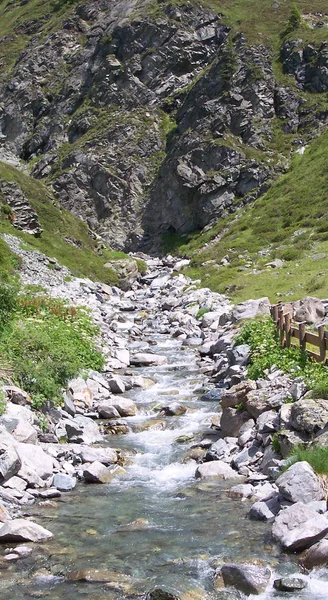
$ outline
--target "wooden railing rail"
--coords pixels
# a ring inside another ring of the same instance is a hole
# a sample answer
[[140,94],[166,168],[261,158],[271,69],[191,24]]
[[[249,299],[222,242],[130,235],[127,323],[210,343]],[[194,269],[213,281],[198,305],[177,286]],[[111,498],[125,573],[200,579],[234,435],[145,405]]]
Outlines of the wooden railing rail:
[[[279,332],[280,342],[282,346],[288,348],[292,346],[298,347],[307,352],[308,355],[318,362],[328,362],[326,355],[328,348],[328,333],[325,329],[324,325],[319,325],[317,328],[317,334],[306,330],[306,322],[297,323],[292,321],[290,312],[284,312],[284,308],[278,304],[271,307],[271,315]],[[311,344],[319,349],[319,353],[314,352],[306,347],[307,344]],[[298,343],[293,343],[293,339],[298,340]]]

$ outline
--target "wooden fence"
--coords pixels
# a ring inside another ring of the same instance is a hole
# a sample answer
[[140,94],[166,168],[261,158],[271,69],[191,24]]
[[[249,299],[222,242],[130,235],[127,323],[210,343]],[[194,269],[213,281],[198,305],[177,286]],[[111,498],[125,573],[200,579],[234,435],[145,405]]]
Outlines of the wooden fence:
[[[293,346],[299,346],[302,350],[306,351],[308,355],[318,362],[323,362],[327,363],[326,352],[328,348],[328,333],[323,325],[317,326],[317,334],[306,330],[306,322],[297,323],[293,322],[289,311],[285,313],[283,307],[280,305],[275,305],[271,307],[271,315],[279,332],[281,345],[287,348]],[[306,348],[307,343],[319,348],[319,353],[314,352]],[[298,340],[298,344],[293,342],[293,340]]]

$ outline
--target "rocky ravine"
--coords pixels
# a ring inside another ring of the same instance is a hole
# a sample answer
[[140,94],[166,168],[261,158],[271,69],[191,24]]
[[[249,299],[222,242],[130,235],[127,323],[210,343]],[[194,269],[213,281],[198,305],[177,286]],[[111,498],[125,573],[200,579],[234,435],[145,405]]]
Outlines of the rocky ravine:
[[244,203],[255,199],[266,190],[271,180],[287,166],[288,161],[275,146],[274,138],[277,125],[281,136],[298,135],[296,145],[303,145],[326,126],[327,113],[317,102],[308,107],[302,92],[327,93],[327,55],[325,44],[315,47],[300,40],[284,42],[281,49],[282,68],[291,78],[291,86],[277,82],[273,69],[273,55],[261,44],[251,46],[243,36],[230,31],[221,15],[207,8],[187,3],[178,7],[162,1],[156,8],[147,2],[119,0],[109,3],[99,0],[71,8],[70,16],[48,35],[43,34],[44,21],[33,20],[20,28],[27,35],[32,27],[33,35],[13,67],[6,72],[0,85],[0,155],[8,161],[8,153],[29,163],[32,175],[51,185],[62,204],[85,221],[115,248],[129,250],[157,248],[164,232],[184,233],[202,228]]
[[[199,368],[208,378],[208,392],[200,399],[221,400],[222,412],[212,417],[211,428],[218,433],[216,441],[196,437],[186,452],[183,462],[192,461],[196,478],[206,480],[227,479],[231,496],[251,500],[249,518],[272,522],[272,535],[286,549],[298,552],[310,548],[302,559],[305,568],[328,564],[327,544],[328,518],[325,486],[307,463],[297,463],[281,475],[280,471],[289,449],[298,442],[312,439],[320,445],[327,443],[328,401],[320,400],[313,404],[302,381],[293,381],[277,369],[268,374],[267,380],[247,381],[248,346],[233,347],[234,325],[242,318],[269,313],[268,299],[252,301],[233,307],[227,299],[207,289],[199,289],[183,275],[172,276],[172,269],[177,270],[180,266],[170,256],[164,260],[146,258],[149,269],[148,274],[128,292],[86,280],[64,281],[66,269],[49,270],[42,254],[19,249],[14,237],[6,238],[23,259],[22,281],[41,283],[51,295],[68,298],[72,303],[88,305],[100,330],[100,342],[107,356],[104,373],[92,372],[69,383],[60,408],[48,408],[41,429],[25,392],[11,386],[4,387],[8,399],[7,410],[0,420],[0,440],[1,514],[0,541],[5,550],[7,543],[20,543],[4,553],[3,561],[16,561],[33,552],[32,546],[20,544],[51,539],[52,533],[31,520],[22,518],[23,507],[38,502],[45,502],[73,489],[79,482],[108,484],[115,477],[124,475],[125,454],[111,447],[100,445],[110,436],[130,430],[128,417],[136,414],[139,408],[123,394],[133,386],[145,387],[152,382],[137,374],[137,367],[143,365],[160,365],[167,360],[150,345],[146,352],[129,352],[128,345],[132,339],[146,339],[155,322],[158,334],[168,334],[199,352]],[[250,565],[223,565],[216,575],[216,585],[234,586],[244,594],[262,593],[270,581],[270,568]],[[186,409],[177,401],[161,407],[161,415],[181,415]],[[271,443],[278,431],[282,456],[276,453]],[[199,321],[195,317],[200,308],[210,309]],[[297,580],[285,580],[275,586],[294,586]]]

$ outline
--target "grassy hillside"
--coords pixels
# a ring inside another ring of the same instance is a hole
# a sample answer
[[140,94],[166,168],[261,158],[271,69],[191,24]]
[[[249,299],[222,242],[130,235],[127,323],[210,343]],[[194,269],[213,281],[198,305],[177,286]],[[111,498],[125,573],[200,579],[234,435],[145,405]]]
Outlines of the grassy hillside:
[[[328,296],[328,279],[327,275],[328,253],[328,176],[327,167],[328,145],[328,131],[317,139],[307,148],[302,156],[295,154],[290,171],[278,180],[263,197],[222,221],[215,227],[201,234],[194,234],[188,238],[166,239],[166,248],[174,246],[177,253],[192,257],[192,263],[187,273],[194,278],[201,278],[203,284],[215,290],[228,293],[236,300],[240,301],[248,298],[268,295],[273,303],[283,297],[295,299],[307,294],[315,295],[323,298]],[[283,261],[282,266],[275,268],[265,265],[278,258]],[[226,256],[228,264],[221,267],[220,262]]]
[[[67,211],[57,206],[51,194],[44,185],[15,168],[0,162],[0,179],[18,184],[30,203],[37,213],[43,231],[42,236],[38,238],[18,230],[12,225],[10,217],[3,208],[0,201],[0,233],[11,233],[21,239],[28,248],[38,250],[50,257],[55,257],[59,263],[68,267],[74,275],[93,279],[111,284],[117,284],[117,275],[110,269],[102,267],[109,260],[126,257],[124,253],[112,251],[109,247],[98,251],[96,242],[89,234],[87,225]],[[12,270],[17,264],[4,242],[0,239],[0,270],[5,271]]]

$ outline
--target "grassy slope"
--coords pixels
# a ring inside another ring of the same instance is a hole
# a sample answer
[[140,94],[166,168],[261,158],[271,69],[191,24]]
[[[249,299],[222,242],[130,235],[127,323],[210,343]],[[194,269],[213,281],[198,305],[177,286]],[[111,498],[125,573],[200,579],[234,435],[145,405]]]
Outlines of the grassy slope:
[[[253,204],[239,211],[237,218],[232,216],[221,222],[214,229],[202,234],[195,234],[188,240],[174,240],[176,252],[192,257],[192,264],[187,273],[193,277],[202,279],[202,283],[221,292],[228,292],[237,300],[268,295],[272,301],[278,300],[281,296],[293,299],[309,294],[324,297],[328,296],[327,260],[325,256],[321,258],[316,255],[324,254],[328,255],[328,176],[327,171],[328,131],[312,143],[303,156],[295,155],[290,171],[278,180],[265,195]],[[277,269],[265,267],[266,263],[275,258],[284,259],[284,265]],[[230,266],[220,266],[219,263],[224,256],[229,256]],[[225,227],[222,238],[215,243],[215,236]]]
[[[40,238],[35,237],[14,228],[5,215],[0,216],[0,232],[13,233],[32,249],[36,249],[51,257],[55,257],[59,263],[68,267],[74,275],[85,277],[109,283],[117,283],[117,277],[112,270],[102,267],[109,260],[125,257],[124,253],[114,252],[109,249],[103,250],[100,256],[96,251],[96,243],[89,235],[87,225],[64,209],[57,208],[51,195],[44,185],[14,168],[0,162],[0,179],[17,183],[20,187],[38,214],[41,226],[44,230]],[[9,269],[12,264],[12,260],[4,242],[0,242],[0,268]],[[68,239],[77,245],[65,241],[68,237]]]

